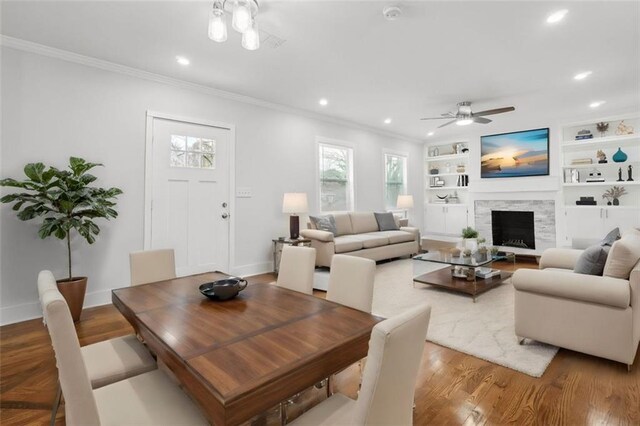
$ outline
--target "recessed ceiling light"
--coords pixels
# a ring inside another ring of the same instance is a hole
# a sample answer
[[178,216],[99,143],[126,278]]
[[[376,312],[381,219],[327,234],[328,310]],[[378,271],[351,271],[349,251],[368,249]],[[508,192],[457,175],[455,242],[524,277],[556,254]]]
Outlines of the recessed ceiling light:
[[328,100],[326,98],[322,98],[319,100],[319,104],[322,106],[327,106],[328,104]]
[[390,118],[386,118],[384,121],[385,124],[390,124],[392,121],[392,119]]
[[431,131],[427,133],[427,136],[432,136],[435,134],[433,133],[435,132]]
[[575,75],[574,78],[576,80],[582,80],[586,78],[593,73],[591,72],[593,71],[583,71],[585,72],[581,72]]
[[457,125],[462,126],[469,125],[473,123],[474,122],[473,119],[469,118],[467,119],[458,119],[456,122]]
[[605,101],[595,101],[591,103],[588,105],[592,108],[597,108],[603,104],[607,102]]
[[181,56],[177,56],[176,59],[177,63],[178,63],[181,65],[186,66],[190,64],[190,63],[189,59],[186,58]]
[[567,9],[563,9],[554,12],[547,17],[546,22],[550,24],[554,24],[559,22],[562,21],[568,12],[568,10]]

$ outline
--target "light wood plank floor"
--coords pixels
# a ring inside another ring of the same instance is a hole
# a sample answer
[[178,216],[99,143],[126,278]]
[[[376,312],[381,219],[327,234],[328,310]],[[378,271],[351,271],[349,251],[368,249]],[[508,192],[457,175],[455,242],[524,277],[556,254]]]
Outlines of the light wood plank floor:
[[[542,378],[537,379],[523,374],[426,341],[421,371],[417,380],[415,425],[497,425],[508,424],[527,425],[531,424],[542,425],[640,424],[640,357],[636,357],[636,362],[632,371],[628,373],[625,365],[562,349],[554,359]],[[47,424],[49,417],[57,379],[54,357],[48,335],[40,319],[0,327],[0,424],[5,425]],[[81,346],[133,332],[132,328],[112,305],[84,310],[81,322],[76,326]],[[357,383],[357,369],[353,368],[337,378],[335,389],[355,398]],[[268,282],[274,279],[271,273],[251,278],[251,282]],[[520,260],[515,267],[536,267],[535,263],[524,263]],[[57,424],[64,424],[64,409],[58,413]],[[511,265],[496,265],[510,271]],[[323,297],[325,293],[317,292],[318,297]]]

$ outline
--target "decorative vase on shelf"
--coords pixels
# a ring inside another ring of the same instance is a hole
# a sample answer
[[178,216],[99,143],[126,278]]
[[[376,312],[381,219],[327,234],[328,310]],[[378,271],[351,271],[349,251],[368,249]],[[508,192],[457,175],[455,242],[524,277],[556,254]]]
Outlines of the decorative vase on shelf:
[[616,206],[620,204],[619,199],[617,198],[613,198],[613,206],[614,204]]
[[626,161],[628,157],[627,154],[622,151],[620,147],[619,147],[617,151],[612,157],[613,161],[616,162],[624,162]]

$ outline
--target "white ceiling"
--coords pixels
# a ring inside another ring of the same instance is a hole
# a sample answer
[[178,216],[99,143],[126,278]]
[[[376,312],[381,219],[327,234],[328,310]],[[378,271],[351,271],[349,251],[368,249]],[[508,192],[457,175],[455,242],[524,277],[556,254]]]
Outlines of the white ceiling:
[[[593,114],[587,104],[598,99],[608,101],[596,111],[601,117],[612,111],[640,110],[640,2],[486,2],[482,1],[414,2],[392,2],[403,7],[403,17],[391,23],[382,17],[382,8],[391,2],[365,1],[263,1],[258,21],[263,29],[287,40],[277,50],[266,47],[252,53],[241,48],[239,35],[230,29],[228,42],[219,44],[207,39],[207,20],[211,2],[150,1],[2,1],[2,34],[176,78],[277,103],[316,112],[424,140],[427,132],[443,122],[420,122],[420,117],[441,115],[463,100],[471,100],[476,111],[514,104],[517,111],[493,117],[494,123],[482,126],[482,131],[517,123],[535,116],[535,121],[570,119]],[[563,7],[570,10],[564,21],[552,27],[544,22],[548,14]],[[437,131],[437,136],[452,136],[468,130],[454,125]],[[590,69],[594,73],[584,81],[573,81],[573,74]],[[185,68],[174,62],[177,54],[190,58],[192,64]],[[324,109],[317,103],[322,96],[330,101]],[[390,125],[382,124],[386,116],[394,119]]]

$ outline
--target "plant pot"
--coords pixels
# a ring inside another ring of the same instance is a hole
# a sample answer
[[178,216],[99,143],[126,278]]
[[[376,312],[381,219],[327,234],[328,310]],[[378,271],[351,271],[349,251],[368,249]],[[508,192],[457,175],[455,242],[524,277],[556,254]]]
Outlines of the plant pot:
[[57,285],[59,290],[67,302],[70,310],[73,321],[76,322],[80,320],[86,289],[87,281],[87,277],[74,277],[70,279],[57,280]]
[[476,251],[478,247],[477,238],[465,238],[464,241],[464,246],[465,248],[470,250],[472,253]]

